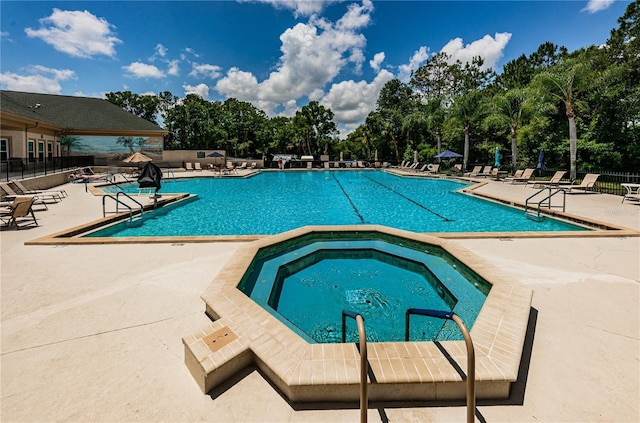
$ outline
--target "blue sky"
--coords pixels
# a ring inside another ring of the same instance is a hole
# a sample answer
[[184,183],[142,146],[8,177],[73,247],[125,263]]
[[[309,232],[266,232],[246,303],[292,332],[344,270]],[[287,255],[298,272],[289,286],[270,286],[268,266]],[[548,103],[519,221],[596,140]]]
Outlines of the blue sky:
[[313,99],[332,109],[343,137],[361,123],[375,106],[379,91],[392,77],[408,82],[409,74],[433,54],[444,51],[463,62],[476,55],[483,56],[486,65],[499,72],[504,64],[523,54],[529,55],[546,41],[565,46],[571,51],[587,46],[604,44],[629,4],[627,0],[539,1],[337,1],[331,0],[191,1],[0,1],[1,28],[0,87],[8,90],[101,97],[107,92],[128,90],[140,94],[168,91],[179,97],[194,92],[209,100],[224,100],[231,97],[250,102],[271,116],[290,115]]

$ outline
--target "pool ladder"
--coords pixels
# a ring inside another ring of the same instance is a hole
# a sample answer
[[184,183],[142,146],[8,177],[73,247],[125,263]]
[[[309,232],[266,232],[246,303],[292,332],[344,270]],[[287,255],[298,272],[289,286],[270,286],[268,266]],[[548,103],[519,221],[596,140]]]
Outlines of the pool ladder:
[[409,342],[409,335],[410,317],[412,314],[438,318],[448,320],[453,320],[458,326],[463,336],[467,350],[467,423],[473,423],[475,419],[475,351],[471,337],[464,323],[458,315],[451,311],[443,311],[427,309],[409,308],[405,314],[405,341]]
[[[458,326],[463,336],[467,350],[467,423],[473,423],[475,420],[475,405],[476,401],[475,390],[475,351],[471,337],[464,323],[458,315],[451,311],[443,311],[427,309],[409,308],[405,314],[405,342],[409,341],[410,315],[420,315],[454,321]],[[368,396],[367,389],[368,381],[367,383],[368,366],[366,332],[364,324],[364,319],[361,314],[348,310],[342,310],[342,343],[346,343],[346,318],[349,317],[356,320],[359,336],[359,346],[361,357],[360,406],[360,419],[361,423],[367,423]]]
[[120,190],[115,196],[108,194],[103,196],[102,201],[103,213],[103,217],[106,217],[106,199],[110,198],[114,200],[116,204],[116,209],[115,213],[119,213],[119,205],[121,205],[128,209],[129,213],[129,222],[133,221],[133,208],[128,204],[124,202],[120,199],[120,195],[126,197],[132,201],[140,207],[140,215],[141,217],[144,211],[144,206],[139,202],[124,192]]
[[[551,187],[546,187],[541,189],[526,199],[525,204],[525,216],[532,220],[538,221],[542,221],[544,217],[541,214],[541,206],[546,205],[549,209],[552,207],[551,202],[551,198],[557,194],[562,193],[562,206],[552,206],[555,207],[562,208],[563,213],[565,211],[566,197],[566,191],[562,189],[557,190],[553,191]],[[532,202],[532,207],[537,206],[536,212],[528,212],[530,201],[545,191],[548,192],[547,196],[543,198],[536,203]]]
[[367,344],[366,337],[366,332],[364,324],[364,319],[361,314],[348,310],[342,310],[342,343],[346,343],[346,318],[349,317],[355,319],[357,325],[359,336],[359,343],[361,359],[360,401],[360,419],[361,423],[367,423],[368,396],[367,390],[368,386],[367,378],[368,372]]

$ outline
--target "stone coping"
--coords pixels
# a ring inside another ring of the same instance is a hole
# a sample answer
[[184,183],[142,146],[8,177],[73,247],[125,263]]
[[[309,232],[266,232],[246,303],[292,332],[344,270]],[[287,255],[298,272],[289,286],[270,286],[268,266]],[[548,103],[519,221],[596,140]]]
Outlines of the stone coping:
[[[306,227],[258,240],[242,246],[217,276],[203,295],[207,314],[214,319],[212,323],[184,337],[185,363],[205,394],[245,367],[254,364],[293,403],[316,402],[351,402],[359,399],[360,357],[356,344],[310,344],[240,291],[237,286],[260,248],[313,232],[326,231],[379,232],[439,246],[491,283],[492,287],[471,331],[476,357],[476,394],[478,398],[508,398],[511,384],[517,380],[532,300],[532,289],[510,282],[502,273],[465,249],[450,242],[436,237],[374,225],[361,226],[338,226]],[[466,349],[463,341],[437,342],[389,342],[368,344],[369,378],[369,397],[371,401],[447,400],[466,398],[466,382],[456,366],[466,373]],[[206,340],[218,337],[215,333],[231,334],[235,338],[215,348]]]

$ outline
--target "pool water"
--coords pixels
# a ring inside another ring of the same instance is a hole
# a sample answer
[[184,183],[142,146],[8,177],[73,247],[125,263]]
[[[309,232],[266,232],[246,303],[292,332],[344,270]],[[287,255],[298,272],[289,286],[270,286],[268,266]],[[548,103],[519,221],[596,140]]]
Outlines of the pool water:
[[[360,314],[364,317],[368,342],[401,342],[405,340],[405,313],[408,308],[423,308],[456,312],[471,329],[490,289],[489,284],[438,247],[388,236],[369,239],[341,235],[344,239],[322,239],[311,236],[279,249],[272,248],[260,252],[239,286],[243,292],[309,342],[322,343],[336,343],[342,340],[342,310],[349,310]],[[434,318],[415,316],[411,318],[410,341],[453,340],[462,339],[455,323]],[[355,322],[351,319],[347,321],[346,342],[355,342],[358,338]]]
[[[523,211],[462,194],[457,191],[468,185],[457,181],[402,177],[380,171],[304,171],[298,172],[264,172],[249,178],[199,178],[164,181],[160,193],[186,193],[197,194],[197,201],[145,214],[140,225],[129,227],[125,224],[116,225],[87,235],[94,237],[240,235],[269,235],[308,225],[343,225],[378,224],[418,232],[509,232],[566,231],[585,230],[584,228],[548,218],[539,223],[525,218]],[[124,186],[126,192],[138,193],[137,183]],[[119,188],[109,187],[114,193]]]

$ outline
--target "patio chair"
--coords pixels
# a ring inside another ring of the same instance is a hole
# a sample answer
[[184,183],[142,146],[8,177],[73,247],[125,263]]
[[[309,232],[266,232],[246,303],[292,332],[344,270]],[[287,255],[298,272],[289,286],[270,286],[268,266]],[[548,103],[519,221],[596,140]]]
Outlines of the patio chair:
[[[566,173],[566,171],[556,171],[552,177],[549,181],[531,181],[527,183],[532,185],[534,187],[557,187],[563,183],[562,180]],[[565,183],[568,184],[568,182]]]
[[32,225],[38,226],[38,224],[33,210],[33,206],[35,199],[34,197],[16,197],[12,203],[9,210],[0,213],[0,219],[4,224],[5,227],[15,225],[17,229]]
[[482,170],[477,175],[477,176],[486,177],[492,176],[491,169],[492,171],[492,166],[490,165],[486,166],[484,166]]
[[200,163],[199,162],[195,162],[194,165],[194,170],[197,171],[202,171],[202,168]]
[[431,174],[435,174],[438,173],[440,165],[438,164],[429,164],[427,167],[427,173]]
[[15,180],[11,183],[19,189],[21,194],[56,194],[65,199],[68,195],[65,190],[59,189],[61,190],[40,190],[38,187],[34,190],[29,189],[24,186],[21,181]]
[[2,196],[10,200],[13,200],[18,197],[33,197],[35,200],[35,204],[40,204],[44,205],[45,209],[48,209],[45,199],[51,199],[56,203],[62,200],[60,196],[45,194],[21,194],[16,191],[11,187],[9,183],[0,183],[0,188],[2,191]]
[[192,163],[188,162],[186,162],[185,165],[185,170],[188,171],[193,171],[194,169]]
[[516,176],[514,173],[514,177],[510,178],[505,178],[507,179],[513,184],[527,184],[530,178],[532,177],[535,170],[534,168],[527,168],[522,172],[521,176]]
[[[559,188],[564,190],[568,193],[583,193],[596,192],[593,189],[598,178],[599,178],[600,174],[586,174],[579,185],[570,185]],[[579,191],[577,192],[573,190]]]
[[247,169],[247,162],[243,162],[239,167],[236,168],[238,169]]
[[472,176],[470,177],[477,176],[482,170],[482,166],[475,166],[471,172],[464,173],[463,176]]

